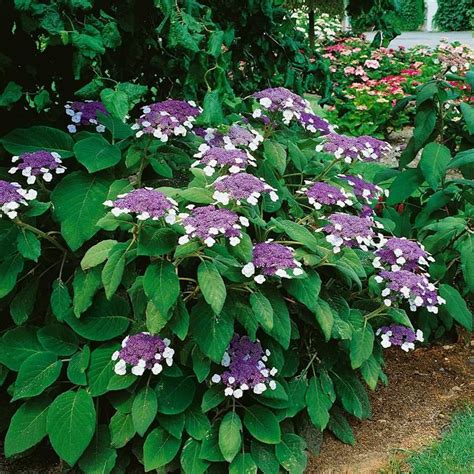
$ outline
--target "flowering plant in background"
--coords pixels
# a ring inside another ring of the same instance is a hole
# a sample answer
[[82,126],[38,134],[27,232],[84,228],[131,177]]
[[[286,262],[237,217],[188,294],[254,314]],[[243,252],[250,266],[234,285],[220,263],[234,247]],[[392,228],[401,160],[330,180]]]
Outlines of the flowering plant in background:
[[97,132],[102,133],[105,131],[105,126],[99,122],[98,113],[105,115],[109,115],[104,105],[100,102],[96,101],[87,100],[82,102],[79,101],[69,102],[65,105],[66,114],[71,117],[71,123],[66,127],[70,133],[76,133],[79,127],[84,127],[93,126]]
[[[420,328],[425,339],[453,327],[453,320],[471,330],[470,314],[463,297],[472,285],[465,267],[470,221],[467,179],[452,179],[424,164],[435,155],[439,162],[464,168],[466,157],[451,158],[444,144],[434,143],[421,153],[420,168],[390,169],[380,160],[389,145],[373,137],[338,135],[329,123],[319,122],[309,102],[289,90],[273,87],[232,103],[232,114],[209,113],[209,96],[202,115],[197,105],[172,99],[142,108],[142,117],[126,120],[111,106],[102,132],[71,134],[49,127],[39,143],[35,128],[17,130],[0,141],[7,152],[16,156],[43,151],[58,153],[67,163],[67,173],[59,174],[43,163],[39,173],[56,174],[48,189],[40,178],[25,189],[20,184],[0,179],[0,237],[0,306],[3,310],[0,344],[0,383],[7,387],[13,413],[4,444],[7,457],[33,449],[42,440],[52,446],[66,468],[87,472],[181,470],[185,473],[257,471],[266,459],[274,470],[306,471],[306,442],[295,424],[296,416],[321,431],[328,429],[345,442],[355,441],[345,414],[362,419],[370,417],[369,390],[385,379],[382,348],[391,344],[412,350],[413,333],[391,324]],[[262,122],[255,105],[270,121]],[[18,175],[24,159],[15,161]]]
[[9,174],[14,174],[20,172],[22,176],[27,177],[27,184],[34,184],[38,176],[42,178],[46,182],[52,181],[54,174],[63,174],[66,169],[62,164],[61,156],[56,152],[40,151],[35,152],[24,153],[19,156],[15,156],[12,158],[12,162],[15,166],[9,169]]

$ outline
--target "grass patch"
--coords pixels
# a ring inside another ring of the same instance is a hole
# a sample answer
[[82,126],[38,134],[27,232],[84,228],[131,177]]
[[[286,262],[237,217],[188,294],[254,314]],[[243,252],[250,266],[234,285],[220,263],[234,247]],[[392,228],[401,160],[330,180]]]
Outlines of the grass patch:
[[474,472],[474,406],[469,406],[454,416],[450,427],[441,440],[420,452],[409,457],[405,462],[411,468],[409,472],[415,474],[425,474],[470,473]]

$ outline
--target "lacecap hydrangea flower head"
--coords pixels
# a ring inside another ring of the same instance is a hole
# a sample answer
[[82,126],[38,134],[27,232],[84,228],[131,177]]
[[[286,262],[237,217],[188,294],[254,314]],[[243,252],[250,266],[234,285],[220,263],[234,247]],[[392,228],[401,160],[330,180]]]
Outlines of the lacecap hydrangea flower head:
[[426,275],[422,274],[417,274],[406,270],[390,271],[382,270],[375,278],[376,282],[384,285],[381,295],[385,298],[383,303],[387,306],[391,306],[393,302],[398,301],[400,302],[407,301],[411,311],[415,311],[419,308],[424,307],[430,312],[436,314],[438,313],[438,306],[447,302],[437,294],[437,290],[434,284],[430,283]]
[[155,375],[159,374],[163,369],[163,363],[170,367],[173,363],[174,350],[170,346],[170,341],[167,339],[162,339],[157,335],[152,335],[147,332],[142,332],[134,335],[128,336],[123,340],[121,349],[113,353],[112,360],[116,362],[114,370],[117,375],[126,375],[127,368],[131,367],[131,374],[138,376],[143,375],[146,369],[150,370]]
[[192,101],[168,99],[164,101],[155,103],[142,107],[142,114],[138,120],[131,128],[137,130],[136,137],[138,138],[145,134],[154,136],[163,142],[167,142],[171,136],[186,136],[187,132],[192,129],[193,123],[202,110]]
[[8,182],[0,179],[0,216],[5,215],[12,219],[16,218],[18,214],[17,209],[22,205],[28,205],[27,201],[35,199],[38,193],[34,190],[25,190],[17,182]]
[[384,349],[392,346],[398,346],[406,352],[415,348],[415,341],[424,342],[423,332],[420,330],[415,331],[408,327],[402,325],[392,324],[389,326],[384,326],[377,329],[376,334],[377,336],[381,336],[381,345]]
[[181,222],[185,230],[185,235],[181,236],[178,241],[180,245],[184,244],[195,238],[202,240],[208,247],[212,247],[216,243],[216,239],[221,236],[229,239],[230,245],[235,246],[239,244],[241,239],[241,226],[247,227],[249,223],[248,219],[230,210],[226,209],[220,209],[213,205],[198,207],[191,205],[186,207],[192,212],[189,214],[180,214]]
[[323,206],[331,206],[335,205],[339,207],[352,206],[354,203],[349,194],[342,188],[337,187],[324,182],[316,182],[306,181],[307,187],[301,188],[298,193],[307,195],[309,204],[313,205],[316,210],[320,210]]
[[368,216],[364,217],[342,213],[334,213],[326,219],[330,222],[319,230],[326,234],[326,241],[330,243],[333,247],[333,252],[336,253],[340,252],[342,246],[351,247],[357,247],[367,252],[371,248],[378,247],[384,240],[383,236],[374,232],[374,227],[383,228],[382,224],[378,223]]
[[239,149],[228,149],[220,147],[210,147],[206,144],[202,144],[199,148],[199,152],[193,156],[199,159],[190,166],[194,167],[204,165],[204,169],[203,170],[206,176],[212,176],[217,170],[224,169],[233,174],[245,170],[248,165],[256,166],[256,162],[255,159],[248,151]]
[[210,147],[219,147],[227,149],[233,149],[241,147],[248,148],[252,151],[255,151],[264,140],[263,136],[257,131],[252,128],[248,128],[234,123],[227,131],[221,131],[215,128],[199,129],[194,129],[194,133],[195,133],[203,138]]
[[157,220],[164,218],[166,223],[175,224],[177,213],[177,203],[172,199],[166,196],[161,192],[148,187],[137,189],[127,193],[119,195],[115,201],[109,200],[104,202],[104,205],[111,207],[112,214],[117,217],[123,214],[136,214],[138,220]]
[[72,123],[67,127],[69,132],[72,133],[76,133],[79,126],[87,126],[94,125],[97,132],[102,133],[105,131],[105,126],[98,122],[98,112],[108,116],[108,113],[104,105],[100,102],[96,101],[87,100],[85,101],[80,101],[68,102],[65,106],[66,114],[71,117]]
[[313,133],[318,133],[318,132],[322,135],[328,134],[334,131],[334,127],[328,122],[326,120],[311,112],[302,112],[298,120],[302,127],[306,130]]
[[386,194],[388,197],[388,189],[386,193],[384,192],[382,188],[376,185],[365,180],[359,175],[351,176],[353,175],[340,175],[337,177],[347,182],[348,185],[352,187],[352,191],[356,197],[361,198],[366,202],[369,203],[373,200],[378,198],[383,194]]
[[390,149],[390,144],[369,136],[351,137],[334,133],[329,133],[323,137],[323,142],[316,146],[316,151],[319,152],[323,151],[334,155],[338,159],[343,159],[346,163],[350,163],[355,160],[368,161],[378,161],[384,153]]
[[240,336],[235,334],[227,350],[224,354],[221,365],[229,369],[220,374],[214,374],[211,379],[214,384],[221,383],[226,386],[224,392],[226,396],[232,396],[237,399],[242,397],[246,391],[251,391],[255,394],[260,394],[269,388],[272,390],[276,389],[276,382],[270,378],[277,374],[277,368],[268,369],[266,363],[270,354],[270,350],[263,351],[262,347],[259,341],[252,342],[247,336]]
[[267,184],[263,178],[259,178],[244,172],[218,178],[213,184],[215,190],[213,196],[216,201],[226,205],[231,201],[235,201],[239,205],[243,202],[253,205],[258,204],[258,199],[264,194],[268,194],[271,200],[274,202],[278,201],[278,196],[275,189]]
[[53,178],[53,174],[61,174],[65,172],[66,168],[62,164],[61,156],[55,152],[50,152],[42,150],[38,151],[24,153],[19,156],[14,156],[11,161],[16,165],[9,169],[9,173],[14,174],[20,172],[22,176],[27,177],[27,184],[34,184],[39,176],[46,182],[50,182]]
[[293,249],[278,243],[268,241],[263,243],[259,243],[254,246],[252,256],[252,261],[246,264],[242,269],[242,274],[247,277],[253,277],[256,283],[261,284],[265,282],[267,277],[276,276],[283,278],[290,278],[304,274],[301,263],[294,259]]
[[387,240],[382,247],[375,252],[376,257],[373,261],[374,268],[381,268],[385,265],[390,267],[392,271],[403,270],[412,271],[416,271],[423,267],[427,267],[430,261],[434,261],[433,257],[424,249],[423,245],[417,242],[409,240],[403,237],[401,238],[394,237]]
[[283,117],[283,121],[287,126],[293,119],[300,120],[302,113],[313,113],[309,102],[298,95],[283,87],[278,87],[276,88],[270,88],[254,93],[253,96],[259,103],[259,108],[256,108],[253,112],[253,117],[258,118],[262,117],[262,109],[270,113],[280,112]]

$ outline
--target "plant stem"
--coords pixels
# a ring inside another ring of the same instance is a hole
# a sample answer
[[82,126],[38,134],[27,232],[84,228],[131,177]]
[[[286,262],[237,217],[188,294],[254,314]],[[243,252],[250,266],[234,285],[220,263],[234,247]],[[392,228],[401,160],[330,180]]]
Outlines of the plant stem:
[[69,253],[68,249],[67,249],[60,244],[57,240],[46,233],[35,227],[23,222],[16,218],[15,223],[19,226],[34,233],[40,237],[46,239],[58,249],[62,251],[64,253]]

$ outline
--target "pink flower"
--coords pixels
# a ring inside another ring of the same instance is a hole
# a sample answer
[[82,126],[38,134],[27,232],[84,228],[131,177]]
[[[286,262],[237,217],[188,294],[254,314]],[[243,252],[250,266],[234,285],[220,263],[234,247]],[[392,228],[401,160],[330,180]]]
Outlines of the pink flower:
[[369,59],[365,61],[364,65],[369,68],[373,69],[377,69],[380,67],[380,63],[377,60],[373,59]]
[[344,68],[344,73],[347,74],[354,74],[355,72],[355,68],[351,66],[349,66]]
[[357,66],[357,67],[354,74],[358,76],[365,76],[365,72],[362,66]]

